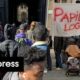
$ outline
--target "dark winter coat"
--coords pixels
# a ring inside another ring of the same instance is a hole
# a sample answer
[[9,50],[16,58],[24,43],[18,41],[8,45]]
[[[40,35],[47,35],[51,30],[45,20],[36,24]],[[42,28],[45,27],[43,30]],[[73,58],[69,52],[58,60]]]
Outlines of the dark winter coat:
[[60,50],[58,51],[61,51],[63,47],[63,38],[61,37],[54,37],[54,50],[56,51]]

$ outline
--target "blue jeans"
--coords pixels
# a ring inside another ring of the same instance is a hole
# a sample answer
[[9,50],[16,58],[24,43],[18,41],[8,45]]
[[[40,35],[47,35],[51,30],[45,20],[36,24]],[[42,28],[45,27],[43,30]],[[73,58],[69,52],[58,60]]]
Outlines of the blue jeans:
[[62,51],[58,50],[55,52],[56,64],[56,68],[59,68],[57,67],[62,68],[62,64],[61,57],[61,52]]

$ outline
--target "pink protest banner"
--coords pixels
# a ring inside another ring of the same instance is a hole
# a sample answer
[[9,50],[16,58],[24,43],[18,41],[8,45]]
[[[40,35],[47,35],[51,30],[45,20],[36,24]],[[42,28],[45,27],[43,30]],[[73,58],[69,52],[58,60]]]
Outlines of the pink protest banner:
[[53,35],[56,36],[64,37],[64,36],[68,37],[71,36],[75,36],[80,35],[80,4],[76,4],[72,3],[74,4],[70,3],[57,3],[54,5],[53,14],[53,19],[54,17],[53,22],[54,26],[53,27]]

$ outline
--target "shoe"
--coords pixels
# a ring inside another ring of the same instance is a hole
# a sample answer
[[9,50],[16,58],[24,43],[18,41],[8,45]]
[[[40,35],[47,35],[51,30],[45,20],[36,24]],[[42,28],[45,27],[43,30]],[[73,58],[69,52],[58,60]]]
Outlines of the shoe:
[[60,67],[56,68],[56,70],[62,70],[62,68],[58,68]]
[[44,74],[45,74],[49,71],[47,69],[44,69]]

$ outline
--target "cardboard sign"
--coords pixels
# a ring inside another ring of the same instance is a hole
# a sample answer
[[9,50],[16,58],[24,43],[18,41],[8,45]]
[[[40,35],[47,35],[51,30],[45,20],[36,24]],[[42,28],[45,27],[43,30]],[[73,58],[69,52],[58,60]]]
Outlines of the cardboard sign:
[[80,5],[79,4],[65,3],[56,3],[53,10],[53,25],[54,23],[53,30],[53,35],[56,36],[64,37],[64,36],[68,37],[69,36],[75,36],[80,35]]

